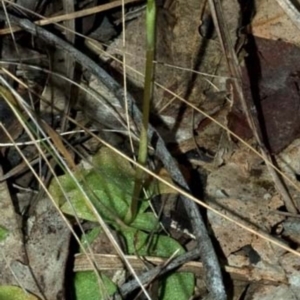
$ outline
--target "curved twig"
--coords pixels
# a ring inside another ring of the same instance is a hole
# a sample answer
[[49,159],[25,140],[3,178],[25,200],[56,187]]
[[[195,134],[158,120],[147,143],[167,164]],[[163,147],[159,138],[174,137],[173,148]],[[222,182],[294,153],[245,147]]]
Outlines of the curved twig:
[[[222,300],[226,299],[226,295],[218,260],[206,228],[198,208],[197,204],[185,197],[181,197],[190,219],[193,230],[197,240],[198,248],[194,251],[199,251],[203,264],[206,276],[205,277],[208,289],[213,299],[218,300]],[[124,92],[121,86],[103,69],[90,58],[76,49],[70,44],[48,31],[38,26],[26,19],[22,19],[9,15],[11,22],[19,26],[36,37],[41,39],[48,44],[58,47],[68,52],[76,61],[84,66],[87,70],[93,74],[107,86],[115,95],[118,100],[119,98],[120,105],[124,106]],[[156,154],[170,174],[174,181],[183,188],[189,191],[189,187],[175,161],[166,147],[165,143],[159,134],[153,126],[149,123],[148,132],[148,137],[156,151]],[[141,113],[136,105],[133,97],[127,93],[129,112],[136,124],[141,125],[142,121]],[[6,15],[0,10],[0,19],[6,21]]]

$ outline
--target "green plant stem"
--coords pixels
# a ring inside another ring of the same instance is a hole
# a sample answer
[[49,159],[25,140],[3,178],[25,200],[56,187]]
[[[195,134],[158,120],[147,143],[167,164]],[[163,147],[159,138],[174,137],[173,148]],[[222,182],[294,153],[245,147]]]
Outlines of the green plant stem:
[[[153,84],[154,64],[153,62],[155,53],[155,43],[156,33],[155,29],[156,25],[156,4],[155,0],[147,0],[146,17],[146,34],[147,38],[146,47],[146,56],[145,79],[144,87],[143,106],[143,114],[139,145],[138,158],[138,163],[144,166],[146,165],[148,152],[148,127],[150,111],[151,102],[153,95]],[[144,181],[144,171],[138,167],[136,171],[134,187],[132,199],[130,207],[125,219],[125,223],[131,223],[135,218],[137,213],[138,207],[138,203],[141,192],[143,187]]]

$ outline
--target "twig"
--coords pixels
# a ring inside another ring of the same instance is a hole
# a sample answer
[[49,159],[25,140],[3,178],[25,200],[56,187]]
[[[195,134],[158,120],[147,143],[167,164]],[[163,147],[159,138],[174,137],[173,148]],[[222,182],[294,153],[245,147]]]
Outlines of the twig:
[[[196,236],[197,242],[199,249],[194,251],[199,251],[205,271],[207,287],[210,292],[213,299],[218,300],[226,299],[225,289],[222,280],[221,272],[218,260],[211,241],[202,218],[198,209],[198,205],[186,197],[182,197],[182,199],[190,219],[193,230]],[[44,29],[37,26],[28,20],[10,16],[11,21],[25,30],[48,43],[54,45],[63,49],[75,58],[77,62],[83,65],[112,91],[119,100],[121,105],[124,105],[123,101],[124,95],[123,89],[120,86],[109,74],[87,56],[77,50],[71,45]],[[157,131],[149,123],[148,132],[148,138],[156,149],[156,153],[158,157],[163,163],[175,182],[189,192],[189,188],[184,178],[175,161],[167,149],[163,140]],[[134,121],[138,124],[142,124],[142,120],[141,113],[137,107],[133,98],[130,94],[127,94],[129,104],[128,106]],[[0,19],[5,21],[6,19],[4,12],[0,11]]]
[[299,12],[294,5],[291,0],[276,0],[277,2],[288,16],[295,25],[300,29],[300,14]]
[[[66,130],[68,122],[66,116],[70,115],[71,109],[73,109],[78,97],[78,88],[70,83],[66,83],[65,89],[66,103],[64,106],[64,111],[61,122],[61,126],[60,128],[62,132]],[[64,63],[65,67],[65,73],[67,77],[73,80],[77,80],[75,71],[76,69],[76,63],[74,58],[64,53],[65,57]],[[65,37],[68,42],[75,45],[75,19],[70,19],[72,20],[64,21],[64,26],[68,29],[65,33]],[[63,0],[63,9],[66,14],[74,13],[75,9],[74,0]]]
[[240,68],[236,54],[232,45],[225,20],[223,14],[220,0],[209,0],[211,10],[215,26],[218,33],[222,48],[225,55],[227,64],[231,77],[236,78],[230,81],[234,94],[236,94],[243,108],[244,113],[246,114],[247,120],[260,149],[261,154],[266,163],[268,170],[273,179],[276,189],[281,195],[288,211],[295,214],[297,213],[297,209],[282,180],[276,171],[271,167],[269,162],[274,161],[263,141],[261,129],[258,118],[257,109],[252,99],[251,104],[245,99],[242,89],[242,77]]
[[[118,7],[122,5],[122,1],[113,1],[113,2],[100,5],[91,8],[85,9],[71,13],[61,15],[48,18],[46,18],[34,22],[36,25],[43,26],[55,23],[59,23],[63,21],[66,21],[87,16],[94,14],[112,9]],[[0,35],[4,35],[9,34],[12,32],[17,32],[22,30],[23,29],[18,26],[14,26],[16,27],[9,28],[5,28],[0,30]],[[124,0],[124,4],[133,3],[133,2],[137,2],[140,0]],[[4,0],[6,3],[17,7],[20,6],[13,2]],[[33,13],[32,12],[23,8],[22,9],[29,12],[29,13]],[[33,15],[37,16],[36,13]]]
[[270,213],[278,214],[280,215],[289,217],[294,218],[300,218],[300,214],[295,214],[288,212],[279,211],[275,210],[276,211],[270,211]]
[[[159,277],[181,266],[187,262],[194,260],[199,257],[199,249],[195,249],[193,250],[173,259],[170,263],[163,268],[160,266],[158,266],[140,275],[139,278],[142,283],[144,285],[148,283],[154,278]],[[119,289],[119,294],[121,294],[123,298],[139,287],[138,282],[137,284],[136,280],[132,280],[122,285]],[[212,298],[215,299],[217,298]]]
[[[248,282],[260,282],[260,284],[270,284],[287,283],[286,275],[274,270],[273,271],[256,268],[253,269],[246,266],[244,267],[234,267],[225,265],[221,267],[230,277],[233,280]],[[115,271],[124,269],[124,264],[117,254],[99,254],[95,253],[93,256],[97,270],[105,272],[106,271]],[[193,260],[191,256],[188,256],[186,260],[187,262],[176,267],[176,272],[193,272],[198,277],[203,277],[204,273],[203,269],[203,265],[201,262]],[[90,264],[89,258],[84,254],[76,254],[73,270],[75,272],[91,271],[93,270]],[[136,271],[142,272],[145,268],[145,264],[137,256],[131,255],[125,255]],[[147,256],[144,259],[155,267],[165,265],[167,260],[163,258]],[[194,260],[198,258],[197,254],[196,252]],[[171,262],[175,262],[173,258]]]

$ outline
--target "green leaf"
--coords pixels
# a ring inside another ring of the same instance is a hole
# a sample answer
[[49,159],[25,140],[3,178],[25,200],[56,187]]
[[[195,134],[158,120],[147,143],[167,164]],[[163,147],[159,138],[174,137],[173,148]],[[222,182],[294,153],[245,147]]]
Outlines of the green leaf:
[[83,246],[86,250],[89,244],[90,246],[99,235],[102,231],[101,227],[95,227],[87,233],[84,234],[81,238],[81,242]]
[[68,192],[68,196],[71,203],[71,205],[69,202],[65,202],[61,207],[61,211],[66,214],[73,216],[75,216],[75,211],[78,218],[83,219],[89,221],[96,222],[97,220],[96,216],[94,214],[87,204],[83,197],[84,196],[80,194],[80,191],[75,190]]
[[[150,242],[150,235],[141,231],[130,229],[122,232],[127,246],[127,250],[129,254],[135,254],[137,253],[142,256],[147,256],[145,255],[154,256],[168,258],[176,252],[179,248],[177,255],[183,254],[185,252],[182,246],[178,242],[173,239],[169,237],[157,234],[153,236],[152,240]],[[175,273],[162,280],[161,284],[160,295],[159,299],[166,300],[175,300],[173,299],[184,300],[188,299],[192,296],[194,289],[194,275],[191,273]]]
[[164,300],[183,300],[190,299],[194,292],[194,285],[195,279],[193,274],[191,273],[184,272],[180,273],[181,272],[173,274],[172,274],[162,281],[162,283],[160,291],[159,299]]
[[[78,190],[78,188],[72,177],[68,174],[61,176],[52,180],[50,185],[49,187],[49,191],[55,201],[59,206],[63,205],[64,202],[65,204],[66,199],[65,199],[63,191],[61,189],[60,184],[63,188],[64,192],[67,194],[71,193],[73,191]],[[80,176],[81,172],[79,170],[75,170],[73,174],[77,179]],[[60,185],[56,182],[59,181]]]
[[27,292],[23,292],[25,291],[19,287],[15,286],[0,286],[0,300],[37,300],[41,299]]
[[149,232],[155,231],[156,228],[157,230],[158,224],[158,220],[151,211],[148,213],[140,213],[138,214],[133,222],[130,226],[137,229]]
[[138,212],[141,213],[145,212],[149,207],[149,202],[145,200],[141,200],[143,201],[139,201],[141,202],[140,205]]
[[100,275],[103,281],[103,290],[101,290],[101,287],[94,272],[90,271],[83,272],[77,272],[75,276],[75,288],[76,300],[96,300],[107,299],[106,296],[112,295],[117,291],[117,287],[109,278],[104,275]]
[[[92,163],[95,167],[89,170],[76,171],[74,175],[78,178],[79,183],[92,203],[105,219],[113,222],[114,216],[123,219],[128,209],[131,198],[133,188],[135,171],[127,161],[107,148],[103,147],[93,159]],[[79,218],[96,222],[97,218],[89,207],[86,199],[73,180],[69,175],[58,177],[62,185]],[[53,196],[60,199],[56,202],[64,205],[61,206],[63,212],[71,215],[75,214],[70,203],[66,201],[63,194],[60,190],[59,186],[54,180],[49,189]],[[143,209],[149,205],[144,203]]]
[[176,252],[179,248],[179,251],[177,255],[185,253],[182,247],[178,242],[171,238],[166,236],[155,234],[152,236],[152,240],[150,242],[150,235],[144,232],[133,229],[127,229],[120,233],[123,235],[126,242],[127,248],[128,253],[133,255],[137,253],[140,255],[145,256],[147,255],[167,258],[174,254],[175,250]]
[[[134,176],[135,172],[129,163],[109,149],[103,147],[100,152],[93,158],[93,165],[97,167],[87,170],[81,170],[74,173],[81,187],[102,217],[116,228],[118,228],[116,217],[123,220],[128,210],[132,195],[134,182]],[[120,232],[123,236],[127,246],[127,253],[132,254],[147,255],[168,258],[172,255],[179,249],[177,255],[184,253],[184,250],[180,244],[172,238],[157,234],[149,235],[149,232],[153,232],[157,227],[158,222],[153,213],[146,212],[149,206],[148,201],[141,201],[139,205],[138,213],[133,223],[125,229],[121,228]],[[111,280],[104,276],[103,277],[105,289],[101,291],[98,283],[97,278],[93,272],[80,272],[75,274],[75,287],[77,300],[90,299],[103,299],[102,295],[112,294],[116,291],[116,287]],[[162,281],[160,292],[162,300],[175,299],[188,299],[193,292],[194,282],[193,274],[181,273],[183,274],[173,274]],[[67,194],[69,200],[72,204],[79,218],[91,221],[97,221],[96,216],[92,212],[87,203],[86,199],[70,176],[62,176],[59,179]],[[61,208],[64,213],[75,215],[70,203],[65,201],[64,196],[57,184],[53,184],[51,192],[59,198],[58,203],[63,203]],[[93,240],[98,233],[93,231],[87,234],[85,242]],[[163,192],[163,187],[159,187],[159,192]]]
[[4,240],[6,238],[8,234],[8,230],[1,226],[0,227],[0,242]]

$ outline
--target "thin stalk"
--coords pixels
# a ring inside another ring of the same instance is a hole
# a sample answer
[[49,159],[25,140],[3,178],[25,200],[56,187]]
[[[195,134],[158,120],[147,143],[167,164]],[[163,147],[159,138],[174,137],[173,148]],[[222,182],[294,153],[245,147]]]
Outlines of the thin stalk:
[[[148,153],[148,128],[150,109],[151,101],[153,97],[153,86],[154,64],[156,32],[156,4],[155,0],[147,0],[146,17],[146,55],[145,78],[144,86],[143,105],[143,113],[141,130],[140,137],[138,156],[138,163],[144,166],[146,165]],[[138,203],[141,192],[143,187],[145,174],[143,170],[137,167],[136,171],[134,187],[132,199],[130,207],[125,218],[125,222],[130,223],[135,219],[137,213],[138,207]]]

